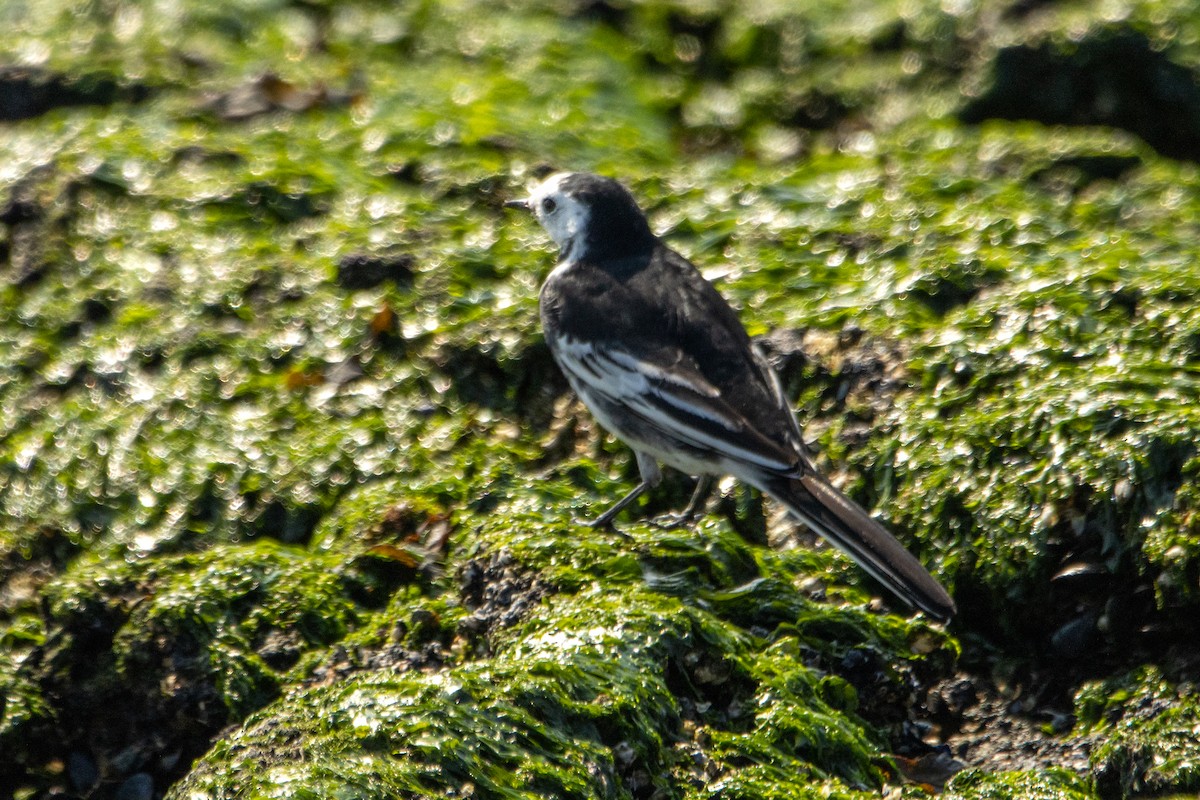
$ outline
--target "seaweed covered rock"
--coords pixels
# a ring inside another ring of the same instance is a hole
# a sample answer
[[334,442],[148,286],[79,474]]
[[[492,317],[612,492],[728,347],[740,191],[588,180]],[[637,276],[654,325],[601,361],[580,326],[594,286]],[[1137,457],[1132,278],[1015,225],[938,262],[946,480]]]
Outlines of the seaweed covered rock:
[[1079,725],[1103,737],[1103,743],[1092,755],[1092,765],[1098,790],[1106,798],[1135,795],[1194,792],[1200,789],[1200,750],[1195,734],[1200,725],[1200,710],[1195,697],[1194,682],[1189,679],[1170,681],[1155,667],[1143,667],[1128,674],[1084,685],[1077,697]]
[[565,797],[684,796],[695,790],[773,792],[805,782],[811,791],[846,796],[881,784],[886,766],[873,730],[854,714],[858,696],[846,681],[806,663],[807,637],[784,632],[769,648],[717,616],[670,597],[628,586],[616,592],[599,587],[571,596],[555,595],[524,623],[503,634],[492,657],[433,672],[400,674],[368,670],[333,684],[300,690],[251,718],[239,733],[218,745],[172,793],[173,797],[222,797],[233,791],[289,796],[293,786],[321,794],[389,797],[462,791],[465,786],[486,797],[548,796]]
[[10,763],[37,764],[83,757],[99,765],[94,781],[110,785],[136,774],[148,774],[159,787],[170,785],[208,745],[218,731],[278,697],[290,669],[306,651],[340,640],[356,624],[362,611],[349,596],[354,577],[343,574],[336,563],[264,541],[256,545],[218,547],[196,555],[150,558],[134,562],[82,561],[46,588],[45,638],[10,676],[11,698],[43,698],[31,705],[19,701],[6,711],[0,737]]
[[[56,0],[29,14],[2,8],[0,175],[0,795],[144,798],[225,792],[235,783],[285,795],[414,793],[454,784],[462,793],[717,797],[873,796],[908,779],[960,797],[1068,797],[1196,790],[1189,731],[1200,569],[1196,378],[1200,354],[1200,183],[1194,162],[1199,25],[1187,0],[1106,5],[1104,21],[1077,4],[866,0],[769,4],[675,0],[444,4],[180,2],[155,7]],[[573,399],[537,331],[537,287],[554,258],[533,225],[503,217],[502,205],[531,177],[559,167],[611,173],[632,187],[658,231],[714,279],[777,363],[823,469],[889,526],[954,593],[961,612],[948,633],[891,614],[867,576],[729,481],[694,530],[662,531],[637,520],[681,505],[692,485],[674,474],[603,534],[573,523],[628,490],[637,467]],[[1079,777],[1044,768],[1062,752]]]

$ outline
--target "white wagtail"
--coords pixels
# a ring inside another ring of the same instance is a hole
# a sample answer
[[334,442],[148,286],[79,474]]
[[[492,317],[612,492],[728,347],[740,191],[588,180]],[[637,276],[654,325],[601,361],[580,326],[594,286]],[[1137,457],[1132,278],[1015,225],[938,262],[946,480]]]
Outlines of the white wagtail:
[[[805,524],[841,549],[896,595],[940,621],[952,617],[956,607],[946,591],[884,527],[818,473],[801,439],[800,428],[771,367],[753,344],[735,312],[696,267],[657,238],[631,194],[616,181],[591,174],[559,172],[543,181],[528,197],[505,205],[531,211],[560,248],[560,260],[540,289],[540,313],[547,344],[569,383],[602,425],[633,448],[641,477],[639,485],[590,524],[607,527],[618,513],[662,479],[659,461],[705,482],[707,476],[730,474],[781,502]],[[699,491],[684,516],[694,513],[703,495]]]

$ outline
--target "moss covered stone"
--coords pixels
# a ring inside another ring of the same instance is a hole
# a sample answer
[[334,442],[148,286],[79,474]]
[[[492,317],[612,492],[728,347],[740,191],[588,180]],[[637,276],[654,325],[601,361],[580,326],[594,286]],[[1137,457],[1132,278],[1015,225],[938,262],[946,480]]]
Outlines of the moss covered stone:
[[[11,758],[35,762],[57,752],[81,752],[107,759],[125,759],[124,773],[150,770],[170,775],[205,750],[213,733],[276,698],[289,670],[306,651],[340,640],[356,625],[362,611],[352,598],[355,576],[344,574],[338,563],[267,541],[245,546],[219,546],[194,555],[149,557],[136,562],[83,560],[45,589],[47,639],[9,675],[6,693],[10,698],[0,735]],[[169,767],[157,764],[156,753],[175,754]],[[80,727],[81,718],[94,720]]]
[[[286,796],[460,793],[589,796],[856,797],[899,782],[890,753],[925,748],[928,686],[950,675],[963,643],[981,675],[998,655],[1028,665],[1064,706],[1081,681],[1114,672],[1079,695],[1082,724],[1115,732],[1092,766],[1102,792],[1195,789],[1186,734],[1195,714],[1177,678],[1129,678],[1128,697],[1154,697],[1154,714],[1139,715],[1117,694],[1139,664],[1190,660],[1200,599],[1196,514],[1200,179],[1192,147],[1200,35],[1192,2],[1135,0],[1090,6],[859,0],[842,4],[655,0],[640,3],[324,2],[229,0],[149,4],[52,0],[0,9],[0,484],[1,790],[117,796],[224,794],[234,785]],[[779,365],[810,439],[839,484],[880,515],[954,593],[962,611],[951,635],[879,610],[874,584],[835,552],[810,548],[755,495],[727,485],[695,530],[666,532],[635,521],[682,503],[691,486],[674,476],[607,535],[574,524],[626,492],[637,470],[625,447],[607,440],[566,389],[537,330],[536,290],[553,257],[534,224],[506,217],[501,204],[546,167],[604,171],[631,185],[657,229],[716,281]],[[985,764],[950,783],[953,796],[1091,796],[1090,785],[1058,772],[990,774]],[[1066,90],[1009,114],[1030,63]],[[1153,79],[1143,98],[1102,63],[1116,52]],[[1135,112],[1167,90],[1174,134],[1146,124],[1168,116]]]
[[746,786],[751,777],[767,786],[805,776],[809,782],[846,796],[879,785],[883,777],[874,734],[855,714],[857,694],[845,681],[806,664],[805,646],[827,642],[786,633],[769,649],[717,616],[670,597],[628,587],[616,592],[599,587],[571,596],[553,595],[530,620],[499,635],[493,657],[426,674],[363,673],[332,685],[299,690],[250,719],[242,731],[211,752],[173,793],[175,797],[222,796],[237,789],[253,796],[396,796],[471,791],[490,797],[615,797],[647,793],[674,796]]
[[1086,800],[1094,796],[1088,783],[1077,776],[1063,770],[1049,769],[1040,773],[1020,772],[1001,772],[989,774],[974,770],[963,772],[953,778],[942,797],[952,800],[975,798],[982,800]]
[[1193,792],[1200,788],[1200,749],[1196,734],[1200,727],[1200,709],[1195,700],[1194,686],[1190,681],[1170,682],[1155,667],[1145,667],[1123,676],[1085,685],[1076,697],[1080,725],[1103,736],[1103,744],[1093,753],[1092,762],[1098,787],[1105,797]]

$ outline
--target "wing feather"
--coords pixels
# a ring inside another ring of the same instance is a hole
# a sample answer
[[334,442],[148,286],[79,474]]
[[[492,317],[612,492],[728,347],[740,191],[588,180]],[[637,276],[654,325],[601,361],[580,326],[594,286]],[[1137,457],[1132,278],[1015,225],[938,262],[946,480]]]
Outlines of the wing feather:
[[600,396],[652,423],[665,433],[695,448],[711,451],[714,455],[773,472],[788,472],[796,466],[795,455],[756,430],[747,419],[726,401],[719,390],[694,369],[688,369],[683,358],[650,360],[604,342],[583,342],[567,340],[558,345],[559,360],[587,392]]

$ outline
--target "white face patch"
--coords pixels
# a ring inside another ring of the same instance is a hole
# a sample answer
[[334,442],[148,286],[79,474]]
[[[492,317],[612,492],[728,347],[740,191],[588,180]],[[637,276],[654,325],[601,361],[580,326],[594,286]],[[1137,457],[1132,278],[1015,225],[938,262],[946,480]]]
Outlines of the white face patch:
[[584,204],[564,191],[561,185],[572,173],[557,173],[548,177],[532,191],[528,200],[530,207],[539,222],[555,242],[568,260],[577,260],[583,255],[584,235],[588,225],[589,211]]

